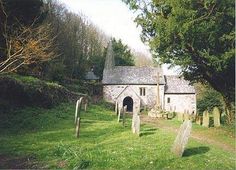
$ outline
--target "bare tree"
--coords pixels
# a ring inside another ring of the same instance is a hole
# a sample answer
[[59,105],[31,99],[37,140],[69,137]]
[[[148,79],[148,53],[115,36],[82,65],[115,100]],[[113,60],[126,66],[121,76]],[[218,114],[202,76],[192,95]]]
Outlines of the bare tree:
[[6,17],[6,21],[1,23],[3,31],[1,31],[2,37],[4,37],[5,43],[3,46],[4,56],[0,56],[0,74],[16,71],[21,66],[50,60],[56,56],[54,45],[54,41],[55,37],[51,37],[51,32],[50,24],[45,23],[39,26],[35,26],[35,22],[28,26],[23,26],[18,21],[17,25],[17,29],[11,29],[11,26],[7,25],[7,15],[4,9],[2,2],[0,1],[0,10]]

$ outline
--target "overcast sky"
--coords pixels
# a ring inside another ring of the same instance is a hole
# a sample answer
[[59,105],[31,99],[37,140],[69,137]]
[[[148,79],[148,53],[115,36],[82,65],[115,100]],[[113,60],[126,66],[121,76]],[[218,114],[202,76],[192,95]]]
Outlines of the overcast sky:
[[[120,0],[59,0],[64,3],[65,3],[70,10],[76,13],[83,13],[92,22],[106,34],[109,36],[115,37],[117,39],[121,39],[123,43],[127,45],[137,51],[143,52],[146,56],[151,57],[150,53],[147,46],[142,43],[140,39],[141,29],[136,27],[136,23],[134,23],[135,14],[129,10],[128,6]],[[169,74],[174,74],[174,71],[168,71],[166,66],[163,66],[164,73]]]

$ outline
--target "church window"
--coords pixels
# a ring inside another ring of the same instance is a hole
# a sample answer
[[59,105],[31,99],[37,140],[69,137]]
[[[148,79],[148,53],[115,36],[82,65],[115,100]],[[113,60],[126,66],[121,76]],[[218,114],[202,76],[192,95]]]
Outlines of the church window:
[[167,101],[167,103],[170,103],[170,98],[168,96]]
[[141,87],[140,90],[140,96],[145,96],[146,95],[146,91],[144,87]]

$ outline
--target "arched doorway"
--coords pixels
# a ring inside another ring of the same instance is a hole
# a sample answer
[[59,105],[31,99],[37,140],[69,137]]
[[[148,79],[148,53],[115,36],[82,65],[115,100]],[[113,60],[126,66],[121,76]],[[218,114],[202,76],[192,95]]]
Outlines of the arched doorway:
[[123,106],[127,105],[127,111],[129,112],[133,112],[133,99],[132,98],[128,96],[129,97],[125,97],[123,101]]

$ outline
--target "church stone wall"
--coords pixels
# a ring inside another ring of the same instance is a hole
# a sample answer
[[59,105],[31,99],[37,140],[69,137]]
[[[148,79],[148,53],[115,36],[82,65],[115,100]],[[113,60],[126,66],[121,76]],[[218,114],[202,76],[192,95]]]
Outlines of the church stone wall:
[[[173,111],[183,113],[188,113],[190,114],[194,112],[196,115],[196,95],[194,94],[165,94],[165,108],[163,108],[167,111]],[[169,99],[169,104],[168,102]]]
[[[156,103],[157,90],[157,86],[155,85],[104,85],[103,88],[103,95],[105,100],[112,103],[115,103],[116,99],[117,96],[121,93],[122,93],[124,89],[128,86],[130,86],[136,94],[140,97],[141,101],[141,106],[147,106],[148,108],[152,108]],[[164,85],[160,85],[159,88],[160,96],[160,101],[162,106],[163,104],[164,101],[162,100],[161,99],[164,99]],[[145,88],[145,96],[141,96],[140,93],[140,88]],[[127,95],[128,97],[128,94]]]

